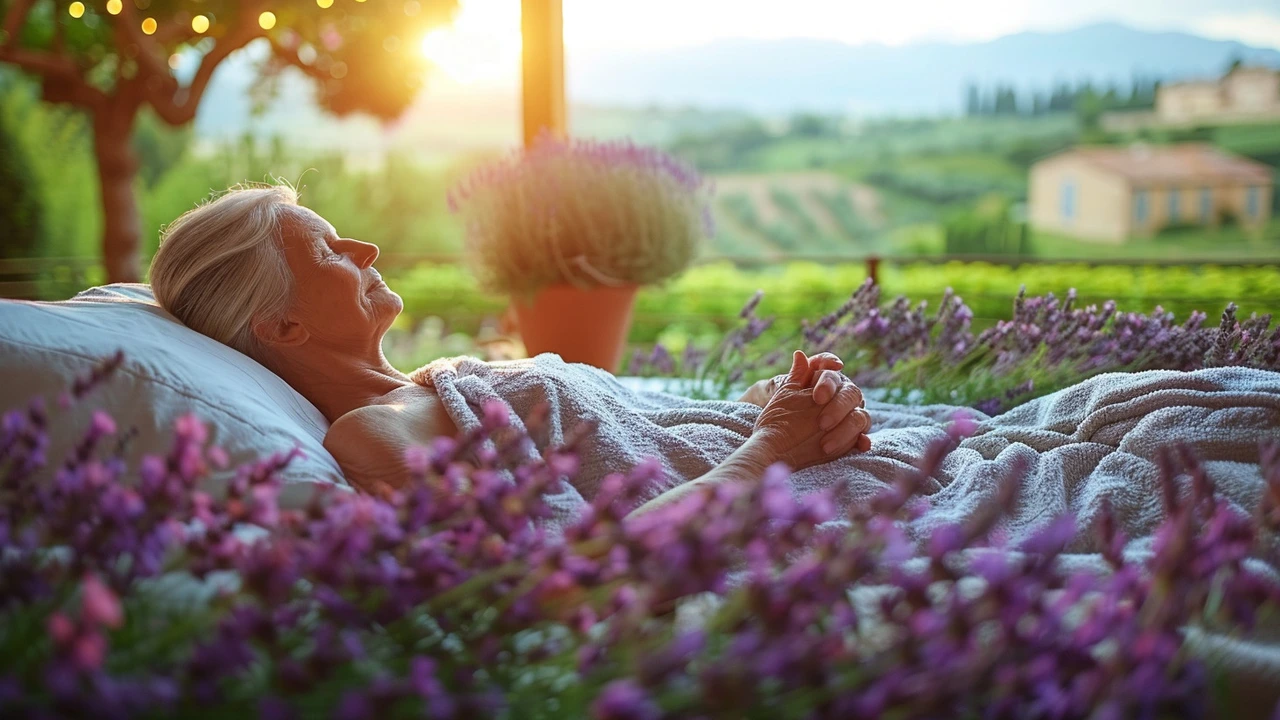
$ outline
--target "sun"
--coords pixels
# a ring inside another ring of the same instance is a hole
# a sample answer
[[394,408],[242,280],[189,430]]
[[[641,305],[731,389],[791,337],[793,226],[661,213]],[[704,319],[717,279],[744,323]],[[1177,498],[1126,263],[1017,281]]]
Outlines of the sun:
[[520,22],[520,9],[518,0],[463,0],[453,24],[430,31],[421,39],[421,53],[439,73],[460,84],[483,84],[506,81],[518,75],[521,49]]

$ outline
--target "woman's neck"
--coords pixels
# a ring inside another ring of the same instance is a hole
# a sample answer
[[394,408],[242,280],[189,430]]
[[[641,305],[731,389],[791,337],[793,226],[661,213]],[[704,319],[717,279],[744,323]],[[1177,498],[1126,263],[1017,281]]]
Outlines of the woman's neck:
[[395,369],[378,348],[373,354],[347,355],[340,353],[326,353],[322,355],[305,351],[276,359],[271,369],[283,378],[288,384],[314,404],[331,423],[350,411],[373,404],[388,393],[412,383],[407,376]]

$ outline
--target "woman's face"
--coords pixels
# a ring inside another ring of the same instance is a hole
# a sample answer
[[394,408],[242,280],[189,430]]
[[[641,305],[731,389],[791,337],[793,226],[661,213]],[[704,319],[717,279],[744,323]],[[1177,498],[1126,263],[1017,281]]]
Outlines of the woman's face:
[[289,208],[284,235],[284,255],[293,276],[293,294],[288,320],[305,330],[305,340],[348,351],[363,350],[369,341],[379,342],[403,307],[402,299],[386,285],[372,265],[380,253],[376,245],[338,236],[333,226],[311,210],[299,206]]

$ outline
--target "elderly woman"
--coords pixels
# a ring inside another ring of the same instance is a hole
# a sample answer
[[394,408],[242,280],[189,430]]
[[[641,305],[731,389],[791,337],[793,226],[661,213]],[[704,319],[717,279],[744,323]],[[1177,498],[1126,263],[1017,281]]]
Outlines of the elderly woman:
[[520,423],[539,406],[552,406],[551,431],[532,435],[539,451],[562,438],[582,415],[590,414],[600,428],[580,449],[584,462],[573,489],[578,500],[589,500],[602,476],[625,471],[645,456],[657,456],[667,481],[642,510],[663,504],[702,484],[758,478],[775,461],[799,470],[869,448],[870,421],[859,390],[840,373],[841,361],[828,353],[809,358],[797,350],[789,374],[757,383],[736,403],[687,400],[677,408],[665,394],[662,408],[654,397],[618,397],[630,392],[598,369],[564,363],[553,354],[514,363],[488,365],[471,358],[441,360],[408,375],[389,365],[382,351],[382,338],[404,305],[373,267],[379,253],[377,245],[341,236],[331,224],[299,203],[295,191],[286,186],[238,187],[180,217],[166,231],[149,273],[157,302],[189,327],[248,355],[283,378],[326,416],[331,425],[324,442],[353,484],[368,491],[384,491],[406,482],[406,449],[475,426],[486,396],[506,402]]

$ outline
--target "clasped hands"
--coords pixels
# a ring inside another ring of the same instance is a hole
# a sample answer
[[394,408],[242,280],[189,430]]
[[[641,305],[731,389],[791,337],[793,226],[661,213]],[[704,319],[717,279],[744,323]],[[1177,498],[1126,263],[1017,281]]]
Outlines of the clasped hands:
[[752,441],[761,445],[774,462],[784,462],[795,471],[827,462],[853,451],[866,452],[872,446],[867,434],[872,424],[860,389],[842,374],[843,362],[833,354],[823,352],[810,358],[797,349],[789,373],[755,383],[740,400],[760,405],[763,409],[753,428]]

